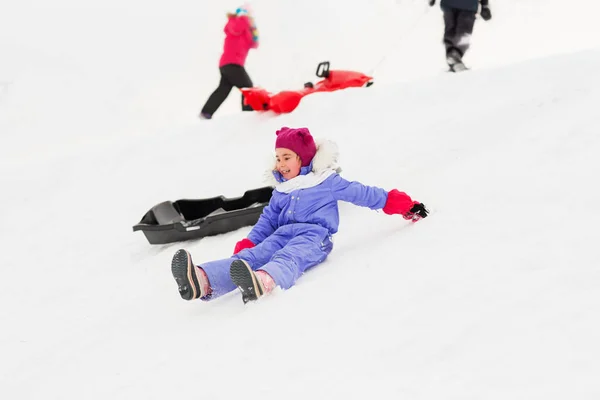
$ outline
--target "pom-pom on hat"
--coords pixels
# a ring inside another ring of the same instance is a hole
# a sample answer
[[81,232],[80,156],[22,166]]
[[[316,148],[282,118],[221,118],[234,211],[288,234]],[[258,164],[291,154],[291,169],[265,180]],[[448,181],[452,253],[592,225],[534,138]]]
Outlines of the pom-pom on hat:
[[275,148],[286,148],[292,150],[300,157],[302,166],[309,166],[317,151],[315,142],[308,128],[295,128],[283,127],[276,132],[277,137],[276,139]]

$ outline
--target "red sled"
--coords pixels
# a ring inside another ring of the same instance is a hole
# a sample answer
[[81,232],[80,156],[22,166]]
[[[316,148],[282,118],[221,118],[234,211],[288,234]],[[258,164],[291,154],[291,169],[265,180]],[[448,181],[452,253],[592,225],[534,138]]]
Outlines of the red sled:
[[318,77],[325,78],[313,85],[311,81],[304,84],[304,89],[293,91],[283,91],[273,94],[261,88],[255,87],[241,89],[244,99],[244,104],[251,106],[254,111],[272,111],[276,113],[288,113],[293,111],[298,105],[303,97],[309,94],[320,92],[330,92],[351,87],[370,87],[373,83],[373,78],[360,72],[340,70],[329,70],[330,63],[328,61],[319,63],[316,73]]

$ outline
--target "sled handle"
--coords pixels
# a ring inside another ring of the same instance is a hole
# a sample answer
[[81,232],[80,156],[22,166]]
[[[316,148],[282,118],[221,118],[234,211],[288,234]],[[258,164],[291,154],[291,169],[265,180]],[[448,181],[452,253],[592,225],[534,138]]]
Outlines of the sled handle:
[[324,61],[326,62],[320,62],[318,65],[316,72],[316,76],[322,78],[328,78],[329,74],[330,62],[328,61]]

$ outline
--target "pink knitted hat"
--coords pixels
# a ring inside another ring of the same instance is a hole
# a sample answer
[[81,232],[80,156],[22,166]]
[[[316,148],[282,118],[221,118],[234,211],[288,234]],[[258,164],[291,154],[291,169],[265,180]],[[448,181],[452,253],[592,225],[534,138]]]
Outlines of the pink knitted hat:
[[303,166],[308,166],[315,155],[317,150],[314,140],[308,128],[293,128],[283,127],[276,132],[277,137],[276,139],[275,148],[286,148],[295,152],[300,158]]

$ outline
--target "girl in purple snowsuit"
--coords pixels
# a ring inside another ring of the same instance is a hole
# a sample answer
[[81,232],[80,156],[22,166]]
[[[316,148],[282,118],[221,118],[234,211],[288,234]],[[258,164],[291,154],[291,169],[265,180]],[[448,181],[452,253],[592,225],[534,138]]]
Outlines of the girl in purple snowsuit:
[[176,251],[172,261],[172,272],[182,298],[188,300],[200,298],[204,300],[214,299],[237,288],[241,291],[244,303],[254,300],[272,291],[276,286],[287,289],[293,286],[298,278],[308,269],[324,261],[333,248],[332,235],[338,231],[339,220],[338,201],[346,201],[375,210],[381,209],[387,214],[397,214],[414,221],[426,217],[428,212],[423,204],[412,200],[408,195],[395,189],[387,193],[384,189],[346,180],[337,173],[337,147],[331,142],[324,142],[317,146],[307,128],[290,128],[284,127],[276,132],[276,163],[272,172],[275,188],[269,203],[248,236],[237,243],[232,257],[225,259],[194,265],[190,253],[183,249]]

